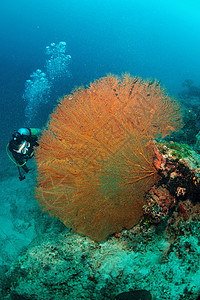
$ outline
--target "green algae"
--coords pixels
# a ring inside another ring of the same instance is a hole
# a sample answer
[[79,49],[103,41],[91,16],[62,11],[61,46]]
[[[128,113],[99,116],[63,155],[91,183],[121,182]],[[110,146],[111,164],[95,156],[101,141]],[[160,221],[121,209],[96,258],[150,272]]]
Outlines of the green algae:
[[180,144],[176,142],[169,142],[163,141],[160,141],[156,142],[156,145],[161,152],[162,153],[164,154],[167,150],[168,151],[171,157],[175,159],[183,159],[188,158],[192,156],[194,151],[193,148],[186,144]]

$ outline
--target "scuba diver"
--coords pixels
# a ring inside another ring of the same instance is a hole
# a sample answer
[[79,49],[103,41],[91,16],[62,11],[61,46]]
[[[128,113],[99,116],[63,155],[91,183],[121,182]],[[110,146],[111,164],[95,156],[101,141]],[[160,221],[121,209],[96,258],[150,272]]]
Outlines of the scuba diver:
[[[9,157],[16,165],[18,169],[19,173],[19,180],[21,181],[25,179],[25,173],[28,173],[30,170],[27,166],[26,164],[28,160],[32,158],[34,154],[34,147],[40,146],[39,145],[37,141],[40,134],[41,136],[41,129],[35,128],[20,128],[19,130],[12,135],[12,138],[8,144],[6,150]],[[15,161],[12,159],[8,153],[7,149],[9,149],[14,157]]]

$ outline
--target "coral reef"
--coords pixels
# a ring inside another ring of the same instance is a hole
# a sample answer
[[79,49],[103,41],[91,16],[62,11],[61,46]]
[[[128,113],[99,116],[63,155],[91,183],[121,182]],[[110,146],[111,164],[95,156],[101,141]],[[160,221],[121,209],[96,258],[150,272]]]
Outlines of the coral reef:
[[160,229],[160,234],[156,233],[156,227],[146,230],[144,226],[139,231],[138,226],[132,230],[124,232],[118,240],[114,237],[102,244],[95,243],[88,238],[70,233],[64,233],[53,236],[47,236],[29,246],[26,252],[21,255],[7,273],[4,279],[4,299],[11,299],[6,297],[6,292],[14,298],[35,299],[39,300],[46,299],[71,299],[75,300],[82,299],[100,300],[105,299],[115,299],[115,296],[122,292],[139,289],[144,289],[151,292],[153,299],[182,299],[195,300],[200,291],[199,282],[200,273],[199,268],[200,240],[198,220],[186,223],[181,217],[177,218],[177,210],[170,219],[166,230]]
[[155,144],[159,150],[161,157],[162,164],[160,164],[160,175],[161,173],[163,183],[166,185],[172,195],[177,197],[179,199],[185,199],[188,197],[195,202],[199,201],[200,197],[199,191],[200,185],[200,158],[198,154],[193,150],[193,148],[185,144],[172,143],[163,142],[159,142]]
[[82,87],[75,90],[72,94],[65,96],[51,116],[49,123],[40,140],[40,146],[36,154],[36,160],[39,174],[36,195],[44,210],[48,210],[50,214],[59,218],[66,226],[86,235],[97,241],[104,241],[110,234],[120,231],[124,228],[130,228],[137,223],[143,214],[144,195],[158,179],[157,169],[159,164],[154,145],[152,140],[159,136],[163,137],[180,128],[182,123],[181,118],[180,106],[177,102],[169,97],[156,81],[144,81],[140,78],[126,74],[121,77],[109,75],[94,82],[86,90]]
[[[191,98],[193,97],[193,101],[195,97],[196,98],[200,101],[200,86],[196,86],[194,83],[194,81],[190,79],[186,79],[182,84],[182,85],[184,88],[185,89],[181,92],[180,92],[179,96],[184,99]],[[194,103],[191,105],[195,105],[195,100]]]
[[[200,293],[200,232],[199,228],[200,220],[200,190],[199,177],[200,157],[193,149],[185,145],[161,141],[154,144],[157,160],[155,164],[162,179],[146,194],[146,203],[150,208],[137,225],[130,229],[117,232],[104,243],[98,243],[87,237],[83,237],[65,228],[61,231],[54,232],[52,225],[49,231],[39,235],[16,259],[9,270],[2,267],[0,270],[2,275],[0,293],[1,299],[35,299],[39,300],[48,299],[70,299],[74,300],[85,299],[97,300],[108,299],[117,299],[117,295],[132,294],[137,290],[145,290],[150,292],[153,300],[161,299],[166,300],[183,299],[196,300]],[[43,223],[44,214],[37,219],[38,225]]]
[[195,84],[192,79],[186,79],[183,83],[182,85],[184,89],[180,91],[179,95],[179,100],[181,104],[183,113],[183,121],[184,125],[182,129],[178,133],[174,133],[172,138],[173,140],[174,141],[186,143],[190,145],[195,145],[196,141],[197,142],[196,146],[198,151],[198,135],[196,138],[196,136],[200,130],[200,87],[196,85]]
[[160,186],[158,187],[152,187],[150,191],[146,197],[146,204],[144,207],[144,214],[148,215],[152,218],[155,223],[159,223],[160,221],[165,219],[168,216],[169,210],[173,208],[175,204],[175,199],[165,187]]
[[200,130],[196,136],[196,140],[195,149],[199,154],[200,152]]
[[178,206],[180,211],[182,212],[186,220],[187,218],[187,212],[183,205],[180,201],[188,199],[194,203],[199,202],[200,198],[200,157],[189,145],[174,143],[173,142],[169,143],[164,141],[154,143],[158,152],[157,157],[159,158],[157,165],[161,179],[158,185],[153,186],[146,196],[146,204],[144,207],[144,214],[154,223],[158,223],[164,220],[168,219],[174,208]]

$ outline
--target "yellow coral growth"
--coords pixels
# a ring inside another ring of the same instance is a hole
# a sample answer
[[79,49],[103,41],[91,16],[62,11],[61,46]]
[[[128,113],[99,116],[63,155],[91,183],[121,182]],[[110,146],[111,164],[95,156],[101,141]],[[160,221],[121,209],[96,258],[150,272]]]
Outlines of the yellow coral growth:
[[81,87],[63,98],[56,109],[52,114],[46,131],[44,130],[36,156],[39,174],[36,195],[44,210],[48,210],[50,214],[59,218],[65,225],[98,241],[104,241],[108,235],[126,228],[130,228],[138,222],[143,212],[142,208],[144,204],[144,195],[158,179],[157,171],[153,163],[155,155],[152,140],[159,135],[164,136],[179,128],[181,124],[181,117],[179,105],[176,101],[169,98],[157,82],[144,81],[140,78],[126,74],[121,77],[111,75],[97,80],[86,89]]

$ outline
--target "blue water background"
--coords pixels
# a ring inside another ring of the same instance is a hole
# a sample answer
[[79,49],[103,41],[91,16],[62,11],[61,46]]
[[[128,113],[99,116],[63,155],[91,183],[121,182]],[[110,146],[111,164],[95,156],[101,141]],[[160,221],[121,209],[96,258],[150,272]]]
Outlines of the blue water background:
[[[0,19],[0,123],[1,147],[5,145],[14,130],[24,125],[24,112],[26,104],[22,98],[25,82],[36,69],[44,69],[46,57],[44,48],[52,42],[66,41],[69,53],[72,57],[71,66],[72,76],[66,84],[67,93],[76,85],[87,84],[95,79],[110,73],[120,74],[126,72],[146,78],[148,77],[160,79],[162,84],[166,86],[171,94],[177,94],[181,89],[182,82],[188,78],[193,79],[196,85],[200,85],[200,1],[187,0],[159,0],[153,1],[129,0],[31,0],[1,0]],[[47,122],[45,113],[43,123]]]

